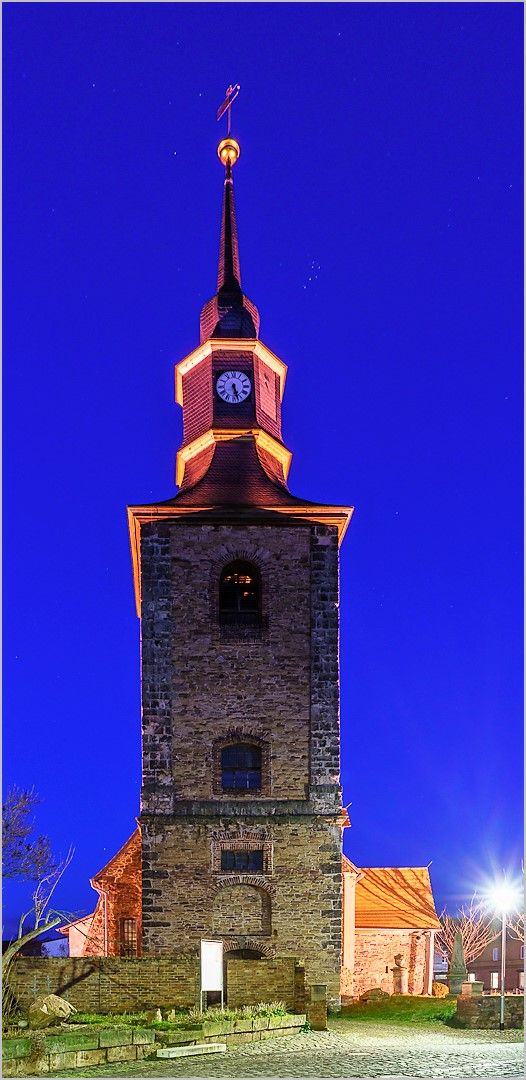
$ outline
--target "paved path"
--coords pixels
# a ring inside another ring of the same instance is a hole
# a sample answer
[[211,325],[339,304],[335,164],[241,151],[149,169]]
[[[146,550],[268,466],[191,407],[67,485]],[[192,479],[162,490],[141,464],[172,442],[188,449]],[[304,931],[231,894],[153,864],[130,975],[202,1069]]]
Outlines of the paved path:
[[362,1077],[397,1077],[410,1076],[427,1078],[468,1077],[523,1077],[522,1039],[518,1032],[459,1031],[440,1025],[394,1025],[334,1020],[328,1032],[299,1034],[233,1048],[222,1055],[164,1062],[156,1060],[87,1069],[54,1075],[82,1077],[185,1077],[190,1078],[283,1077],[325,1078]]

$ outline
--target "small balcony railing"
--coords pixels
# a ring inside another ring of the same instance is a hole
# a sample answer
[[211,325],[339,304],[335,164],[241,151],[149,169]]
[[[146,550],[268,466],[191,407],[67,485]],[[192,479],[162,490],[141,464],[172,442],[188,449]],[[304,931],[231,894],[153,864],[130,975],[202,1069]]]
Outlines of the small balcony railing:
[[219,625],[222,630],[243,631],[259,631],[268,629],[268,618],[255,611],[237,611],[220,611],[218,617]]

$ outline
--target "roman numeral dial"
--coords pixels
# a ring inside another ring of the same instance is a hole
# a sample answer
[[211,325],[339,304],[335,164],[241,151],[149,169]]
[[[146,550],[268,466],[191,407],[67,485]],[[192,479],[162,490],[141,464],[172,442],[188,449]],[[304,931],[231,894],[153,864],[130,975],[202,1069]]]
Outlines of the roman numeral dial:
[[216,383],[216,390],[220,398],[224,401],[230,404],[237,404],[247,399],[251,391],[251,382],[247,375],[243,372],[233,370],[229,370],[221,373],[218,377]]

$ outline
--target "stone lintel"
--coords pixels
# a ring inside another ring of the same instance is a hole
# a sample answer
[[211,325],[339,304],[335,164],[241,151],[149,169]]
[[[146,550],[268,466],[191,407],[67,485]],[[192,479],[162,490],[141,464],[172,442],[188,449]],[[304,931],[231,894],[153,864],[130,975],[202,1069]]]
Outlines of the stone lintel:
[[287,820],[301,817],[324,818],[339,820],[341,813],[341,807],[326,809],[321,809],[308,800],[254,801],[243,803],[236,801],[197,801],[181,800],[174,803],[170,812],[141,812],[140,821],[145,822],[161,819],[168,824],[182,818],[191,820],[202,818],[232,818],[236,819],[247,818],[261,819],[267,823],[272,820]]

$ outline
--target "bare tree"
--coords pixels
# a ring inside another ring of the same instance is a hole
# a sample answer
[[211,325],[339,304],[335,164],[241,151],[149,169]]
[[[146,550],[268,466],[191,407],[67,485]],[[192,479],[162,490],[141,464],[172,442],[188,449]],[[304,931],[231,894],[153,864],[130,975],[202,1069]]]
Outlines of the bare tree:
[[65,921],[66,915],[50,906],[56,889],[73,856],[72,846],[64,858],[57,861],[53,856],[48,838],[44,836],[35,836],[32,815],[39,799],[33,790],[24,791],[14,787],[9,790],[3,809],[2,836],[3,841],[2,860],[4,878],[24,879],[35,883],[31,896],[31,907],[20,916],[17,938],[11,942],[2,957],[2,969],[4,976],[14,956],[19,952],[23,945]]
[[32,815],[40,800],[33,790],[22,790],[16,787],[10,787],[2,807],[2,870],[4,878],[24,878],[28,880],[36,880],[53,869],[53,860],[49,841],[46,836],[33,836],[34,826]]
[[508,916],[507,924],[512,937],[524,943],[524,910],[513,916]]
[[461,933],[465,959],[468,963],[479,957],[484,950],[498,935],[498,927],[495,923],[493,915],[487,911],[481,900],[475,894],[468,904],[459,909],[457,916],[450,916],[445,908],[440,916],[441,929],[436,933],[436,949],[450,962],[452,954],[455,935]]

